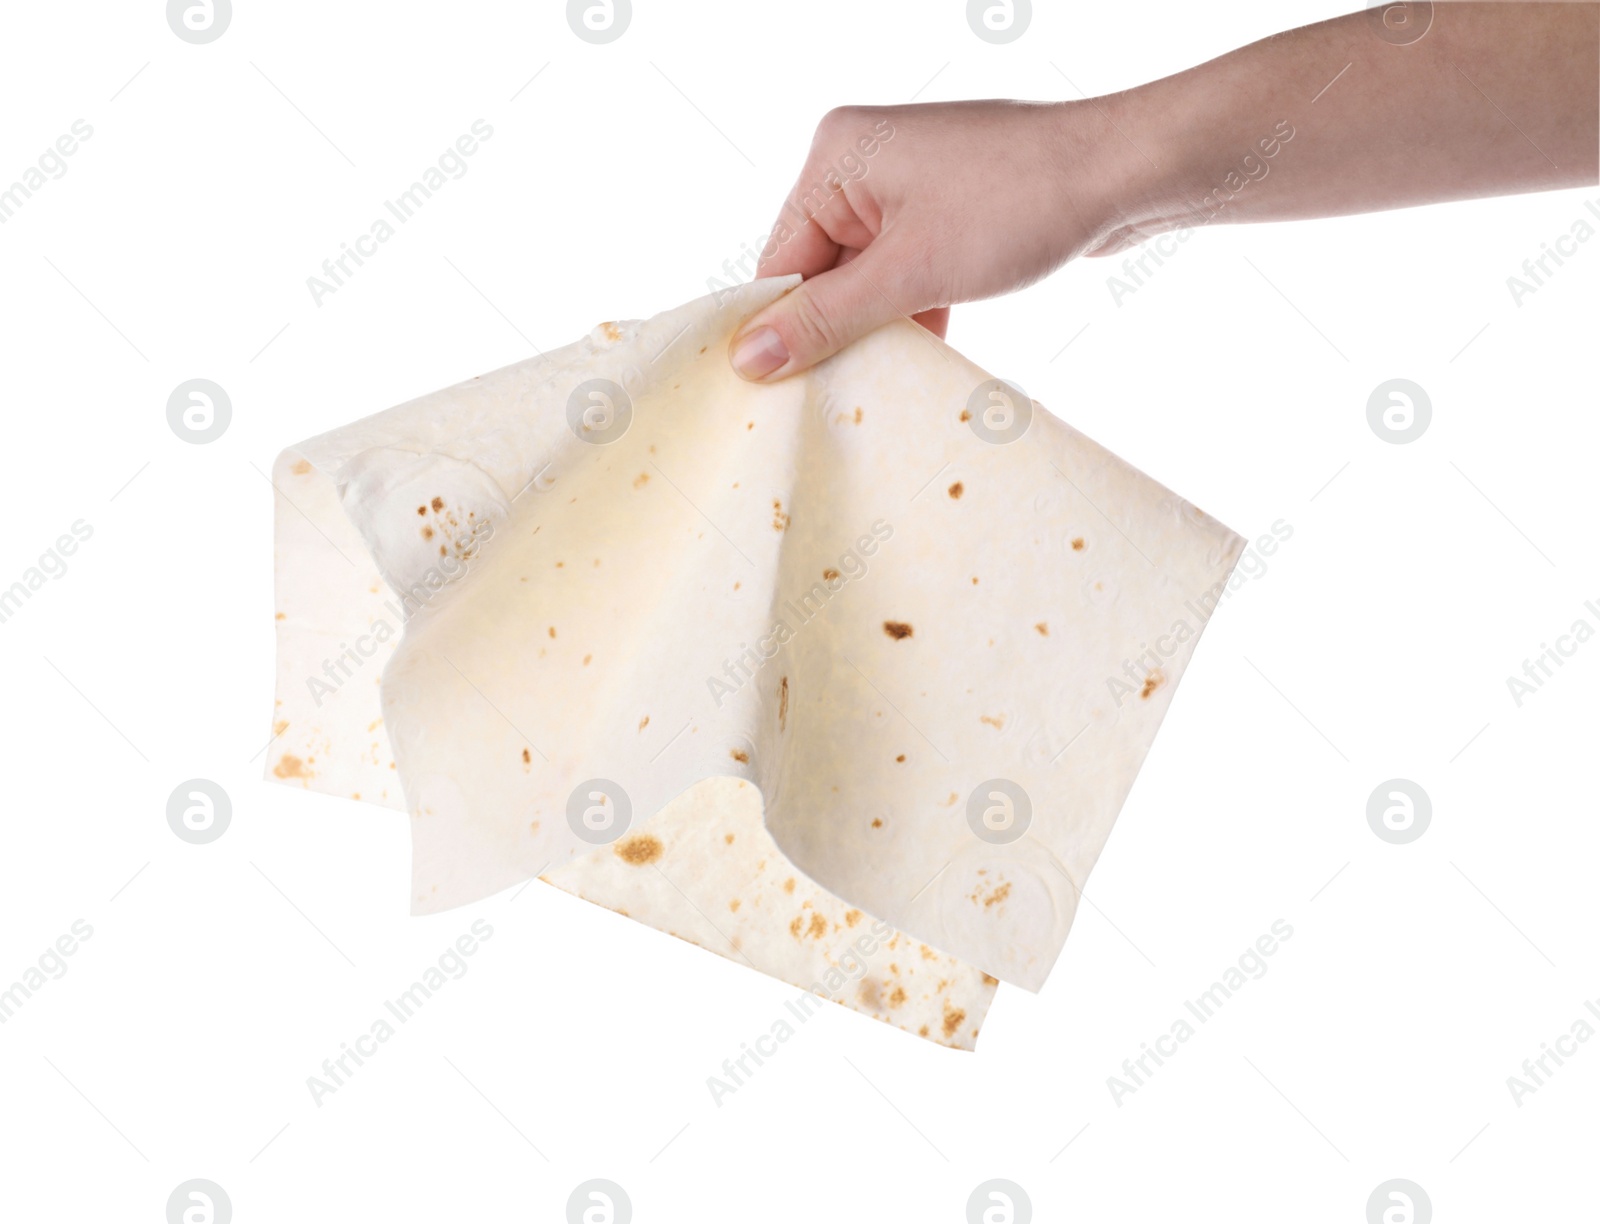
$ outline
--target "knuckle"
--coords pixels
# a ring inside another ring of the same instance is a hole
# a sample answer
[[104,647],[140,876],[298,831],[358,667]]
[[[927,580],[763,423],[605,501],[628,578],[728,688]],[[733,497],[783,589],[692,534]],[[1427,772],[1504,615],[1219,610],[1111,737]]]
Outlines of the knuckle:
[[816,127],[815,143],[835,143],[841,135],[859,128],[874,108],[858,105],[843,105],[831,109],[824,114]]

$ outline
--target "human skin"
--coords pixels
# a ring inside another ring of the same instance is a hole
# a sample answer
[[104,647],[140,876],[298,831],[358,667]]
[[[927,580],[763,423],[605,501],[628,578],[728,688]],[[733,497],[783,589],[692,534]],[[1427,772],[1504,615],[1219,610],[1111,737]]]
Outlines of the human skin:
[[[1004,294],[1038,281],[1075,257],[1112,255],[1169,230],[1202,224],[1298,220],[1596,183],[1600,128],[1600,5],[1585,3],[1438,3],[1425,34],[1405,46],[1383,39],[1366,11],[1276,35],[1175,75],[1115,95],[1064,102],[983,101],[837,109],[825,115],[760,263],[758,277],[803,273],[803,284],[744,324],[730,345],[730,357],[741,376],[769,382],[803,370],[894,318],[908,316],[943,337],[952,304]],[[888,121],[893,131],[863,164],[857,143]],[[851,153],[866,171],[852,180],[836,170]]]

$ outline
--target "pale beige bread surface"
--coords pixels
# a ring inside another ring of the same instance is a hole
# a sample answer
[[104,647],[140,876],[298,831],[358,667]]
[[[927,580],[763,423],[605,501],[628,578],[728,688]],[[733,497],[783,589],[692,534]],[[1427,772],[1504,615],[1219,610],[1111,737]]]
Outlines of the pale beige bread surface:
[[[604,324],[578,344],[411,402],[289,449],[278,461],[279,710],[267,773],[278,780],[407,808],[413,820],[415,912],[463,904],[536,876],[807,988],[847,954],[852,910],[887,924],[930,970],[892,1007],[896,975],[874,961],[839,1001],[937,1039],[968,1045],[999,977],[1037,990],[1059,952],[1084,884],[1242,544],[1234,534],[1039,408],[1021,439],[997,446],[973,431],[969,403],[990,376],[908,321],[886,327],[808,374],[767,387],[740,382],[727,366],[726,343],[739,322],[793,284],[773,279],[692,303],[642,323]],[[567,818],[569,796],[593,777],[620,784],[633,807],[630,834],[655,838],[661,858],[640,863],[578,838]],[[633,422],[618,442],[593,446],[568,426],[568,397],[591,378],[625,387]],[[990,845],[968,824],[968,799],[996,777],[1018,784],[1032,803],[1032,824],[1020,841]],[[798,902],[769,893],[772,872],[795,878]],[[1128,664],[1160,640],[1159,666]]]

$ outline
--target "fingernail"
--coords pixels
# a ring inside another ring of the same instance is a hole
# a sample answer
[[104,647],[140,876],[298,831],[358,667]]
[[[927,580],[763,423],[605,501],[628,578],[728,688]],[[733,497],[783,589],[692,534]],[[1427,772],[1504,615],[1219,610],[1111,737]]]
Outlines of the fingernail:
[[735,371],[742,377],[748,380],[762,379],[784,365],[789,359],[789,354],[777,331],[770,327],[760,327],[742,339],[735,348],[731,360]]

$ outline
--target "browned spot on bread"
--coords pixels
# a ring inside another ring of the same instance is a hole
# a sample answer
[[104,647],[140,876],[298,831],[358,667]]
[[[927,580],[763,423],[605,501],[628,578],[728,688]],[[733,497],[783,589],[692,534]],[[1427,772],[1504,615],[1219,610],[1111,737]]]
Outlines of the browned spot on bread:
[[780,499],[774,499],[772,504],[773,508],[773,529],[780,532],[787,530],[791,520],[789,515],[783,511]]
[[789,927],[791,935],[797,939],[801,939],[801,934],[804,923],[804,914],[795,917],[792,921]]
[[862,423],[863,417],[863,411],[861,406],[855,407],[853,415],[854,423],[858,425]]
[[885,633],[893,639],[898,641],[913,636],[913,626],[907,623],[894,621],[884,621],[883,626]]
[[1071,546],[1074,551],[1082,551],[1085,547],[1085,542],[1083,538],[1080,537],[1072,539]]
[[730,900],[729,905],[730,912],[737,912],[741,905],[741,899],[735,898]]
[[425,516],[427,512],[427,505],[423,505],[418,507],[417,513],[421,516]]
[[640,866],[655,862],[663,855],[663,845],[655,836],[640,833],[624,838],[615,844],[614,851],[615,855],[631,865]]
[[1007,882],[1000,885],[983,900],[984,907],[989,908],[1006,900],[1011,891],[1011,884]]
[[426,540],[432,538],[434,534],[433,529],[429,526],[425,525],[420,529],[422,537]]
[[795,878],[791,877],[784,882],[783,889],[787,894],[791,894],[795,891],[796,882]]
[[845,922],[848,927],[854,927],[860,922],[862,915],[861,911],[853,909],[846,912],[845,916]]
[[[926,1038],[929,1034],[929,1029],[927,1025],[922,1025],[919,1030],[919,1036]],[[963,417],[965,418],[967,414],[963,413]]]
[[906,759],[905,754],[901,753],[895,758],[897,763],[904,763]]
[[827,922],[820,913],[813,912],[808,929],[808,933],[811,937],[819,939],[827,933]]
[[279,612],[275,614],[275,620],[282,620],[286,619],[286,613]]
[[525,765],[531,764],[531,754],[528,748],[525,747],[521,753],[521,759]]
[[1148,699],[1152,694],[1165,680],[1164,674],[1158,669],[1151,672],[1144,682],[1140,695],[1142,699]]
[[1043,636],[1049,636],[1049,631],[1047,623],[1043,622],[1039,622],[1034,625],[1037,632]]
[[611,342],[619,341],[622,337],[622,334],[616,326],[614,322],[608,321],[600,324],[600,326],[606,339]]
[[858,999],[866,1008],[877,1009],[880,1005],[879,984],[871,978],[863,980],[858,989]]
[[641,731],[650,723],[650,716],[646,715],[641,718],[637,728]]
[[593,658],[592,654],[586,654],[581,662],[585,666],[589,665]]
[[706,353],[708,346],[703,346],[699,351],[700,355]]
[[871,823],[871,828],[881,828],[883,824],[882,820],[879,818],[874,818]]
[[1004,716],[990,716],[984,715],[980,717],[980,722],[998,729],[1003,729],[1004,723]]
[[632,481],[634,489],[641,489],[648,483],[649,479],[648,473],[641,473]]
[[435,496],[431,502],[431,507],[435,512],[439,512],[443,510],[445,504],[442,497]]
[[789,696],[789,685],[787,677],[781,677],[780,688],[778,718],[780,731],[785,730]]
[[836,569],[830,567],[821,572],[824,579],[830,581],[840,578],[840,572]]
[[953,1035],[965,1019],[965,1011],[958,1008],[951,1008],[947,1003],[945,1006],[942,1025],[944,1034],[947,1038]]
[[289,724],[286,720],[280,720],[274,723],[274,738],[282,735],[284,731],[288,728]]
[[958,481],[951,484],[948,489],[948,495],[953,499],[960,499],[964,492],[964,482]]
[[736,761],[743,763],[748,763],[749,759],[748,753],[744,749],[735,748],[730,750],[730,757]]
[[1000,980],[983,972],[982,977],[983,984],[987,986],[997,986]]
[[312,467],[308,461],[302,458],[295,463],[291,469],[292,473],[298,475],[303,475],[311,473]]
[[747,431],[753,430],[755,422],[751,421],[746,424]]
[[292,754],[285,753],[273,768],[274,775],[281,779],[298,778],[305,779],[313,777],[313,773],[306,768],[307,762]]
[[725,844],[732,844],[735,839],[735,834],[729,833],[724,836]]
[[[971,421],[971,410],[963,409],[959,416],[959,420],[964,423]],[[926,1030],[924,1030],[924,1035],[926,1034]]]
[[888,1001],[889,1008],[897,1008],[905,1003],[907,996],[905,991],[902,986],[897,985],[889,996]]

